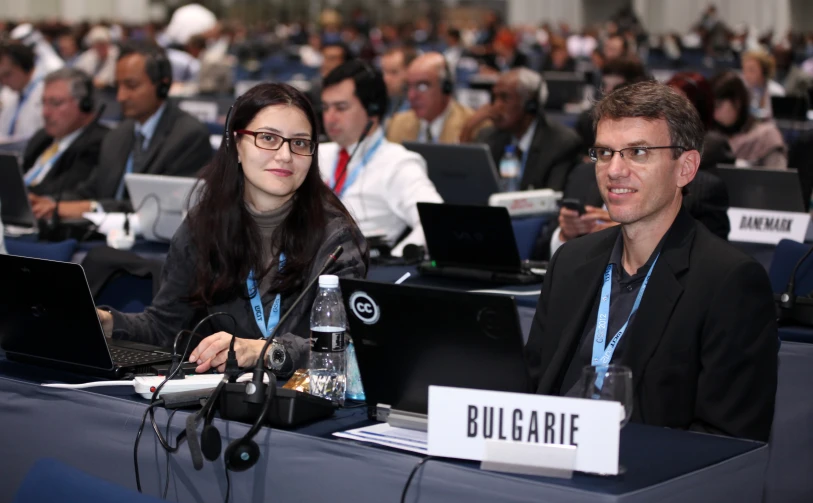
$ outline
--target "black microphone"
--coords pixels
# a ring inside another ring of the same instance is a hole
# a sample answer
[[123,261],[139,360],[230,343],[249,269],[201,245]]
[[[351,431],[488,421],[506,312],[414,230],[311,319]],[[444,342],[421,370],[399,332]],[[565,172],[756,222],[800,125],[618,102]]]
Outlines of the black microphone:
[[[64,176],[60,183],[59,188],[54,199],[55,207],[51,217],[50,222],[45,225],[45,229],[47,236],[43,236],[47,239],[55,241],[59,241],[63,237],[55,235],[61,224],[61,218],[59,214],[59,207],[63,196],[65,180]],[[106,103],[102,103],[99,109],[91,122],[87,125],[83,135],[87,133],[89,127],[97,123],[101,118],[106,107]]]
[[343,252],[343,247],[339,245],[329,257],[318,273],[314,277],[302,290],[300,294],[285,313],[269,335],[255,364],[251,384],[254,384],[254,392],[247,394],[245,400],[250,403],[260,404],[265,402],[264,395],[264,384],[263,380],[265,355],[274,339],[278,330],[292,313],[301,301],[317,282],[319,277],[340,257]]
[[[366,138],[370,132],[374,124],[374,119],[369,119],[355,147],[351,153],[345,166],[345,171],[348,169],[355,155],[359,149],[362,143]],[[331,190],[335,193],[338,182],[338,178],[334,181],[334,185]]]
[[795,282],[798,270],[805,261],[813,252],[813,245],[800,259],[795,265],[791,273],[785,292],[780,295],[779,301],[780,308],[789,310],[794,308],[797,297],[795,293]]

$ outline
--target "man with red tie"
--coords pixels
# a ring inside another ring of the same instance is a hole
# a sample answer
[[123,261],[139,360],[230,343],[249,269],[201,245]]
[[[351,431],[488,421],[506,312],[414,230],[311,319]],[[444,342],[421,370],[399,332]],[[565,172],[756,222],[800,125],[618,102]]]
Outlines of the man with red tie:
[[319,164],[323,180],[331,187],[355,218],[366,237],[382,236],[392,248],[392,255],[400,256],[406,244],[424,245],[425,241],[417,209],[416,202],[444,202],[427,176],[426,162],[421,156],[387,140],[380,125],[387,108],[387,90],[381,74],[360,60],[351,60],[330,72],[323,81],[322,107],[325,130],[332,142],[318,146]]

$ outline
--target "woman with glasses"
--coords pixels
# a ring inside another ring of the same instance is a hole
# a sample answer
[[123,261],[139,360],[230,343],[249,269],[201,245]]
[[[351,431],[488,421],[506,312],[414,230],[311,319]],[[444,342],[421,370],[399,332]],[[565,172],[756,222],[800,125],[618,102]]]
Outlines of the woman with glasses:
[[[225,137],[212,162],[201,173],[202,184],[199,201],[173,238],[162,276],[162,286],[151,306],[139,315],[100,310],[100,317],[107,336],[170,347],[178,330],[191,329],[206,315],[217,312],[228,312],[235,320],[222,316],[211,319],[198,334],[214,334],[193,343],[189,361],[197,363],[197,371],[224,370],[229,343],[234,333],[237,362],[242,367],[253,365],[267,337],[303,289],[318,272],[338,245],[344,252],[325,274],[357,278],[366,276],[368,252],[364,239],[343,204],[320,179],[318,166],[316,116],[305,95],[285,84],[260,84],[238,98],[227,121]],[[278,329],[270,368],[283,378],[304,365],[308,356],[309,312],[316,292],[313,288]],[[277,358],[283,348],[286,357]]]

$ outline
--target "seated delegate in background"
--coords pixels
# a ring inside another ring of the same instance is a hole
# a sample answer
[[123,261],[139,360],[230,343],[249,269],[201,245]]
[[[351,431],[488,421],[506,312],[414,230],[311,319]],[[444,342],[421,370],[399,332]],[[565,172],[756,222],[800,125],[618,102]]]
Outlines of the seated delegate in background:
[[44,71],[36,68],[36,60],[34,51],[21,43],[9,42],[0,45],[0,140],[23,140],[28,138],[43,126],[42,112],[42,99]]
[[46,75],[42,101],[44,125],[27,143],[23,158],[24,179],[30,193],[60,198],[60,194],[76,190],[79,185],[88,179],[97,166],[102,142],[110,129],[94,120],[93,82],[87,74],[78,69],[66,67]]
[[773,80],[775,72],[775,61],[772,55],[762,50],[749,51],[742,55],[742,75],[750,95],[750,111],[753,116],[762,119],[768,119],[772,117],[771,96],[785,96],[785,91],[781,84]]
[[[340,258],[326,273],[362,279],[366,274],[368,254],[364,240],[346,209],[320,180],[317,158],[316,120],[312,105],[302,93],[285,84],[259,84],[237,99],[226,131],[230,131],[213,160],[200,174],[204,184],[200,200],[175,235],[163,269],[162,286],[150,307],[140,314],[98,311],[106,334],[111,337],[168,346],[180,329],[190,329],[204,316],[221,310],[234,316],[237,326],[225,317],[211,319],[211,334],[192,350],[190,360],[199,364],[197,371],[223,370],[232,333],[238,337],[235,346],[238,363],[242,368],[255,362],[275,319],[270,311],[276,307],[283,314],[339,245],[345,248]],[[285,376],[306,364],[309,344],[309,315],[316,289],[307,295],[278,331],[289,356],[284,367],[273,369]],[[258,295],[263,307],[262,323],[252,314],[252,296]]]
[[766,270],[752,258],[710,233],[682,208],[682,191],[694,178],[699,168],[704,131],[695,108],[681,95],[661,83],[647,82],[626,86],[605,97],[596,107],[597,126],[596,147],[590,153],[596,160],[596,180],[611,220],[621,224],[564,244],[551,259],[526,347],[527,362],[537,393],[581,397],[581,385],[597,385],[580,380],[583,367],[621,364],[631,368],[633,379],[632,422],[767,441],[772,427],[777,382],[778,338],[773,294]]
[[[163,50],[156,46],[139,44],[122,48],[116,67],[117,98],[126,119],[107,135],[102,143],[98,166],[93,175],[74,191],[64,194],[59,205],[60,217],[77,218],[88,211],[133,211],[125,185],[124,176],[127,172],[181,176],[195,176],[212,156],[208,130],[202,123],[166,99],[172,80],[170,64]],[[31,195],[33,211],[38,218],[49,217],[57,206],[53,199]]]
[[570,129],[553,120],[549,120],[543,110],[548,94],[547,88],[541,75],[526,68],[520,68],[502,74],[494,85],[492,103],[481,108],[466,124],[466,130],[476,129],[486,119],[490,119],[494,125],[480,130],[473,142],[488,144],[497,167],[508,145],[516,146],[521,168],[520,177],[521,190],[548,188],[562,191],[569,172],[581,156],[579,137]]
[[714,77],[711,81],[715,96],[715,128],[727,137],[738,164],[773,169],[783,169],[787,167],[787,148],[781,133],[773,121],[759,122],[751,113],[749,107],[749,93],[742,79],[735,72],[725,72]]
[[441,53],[430,52],[417,57],[409,66],[407,72],[407,95],[411,109],[394,115],[387,126],[386,136],[389,141],[395,143],[402,143],[406,141],[428,143],[459,143],[464,124],[474,112],[454,99],[453,78]]
[[[319,147],[319,163],[323,179],[347,207],[366,236],[382,235],[395,256],[400,256],[406,244],[424,246],[425,240],[417,208],[417,202],[443,203],[442,199],[427,175],[426,163],[420,155],[386,139],[381,125],[387,102],[386,88],[382,76],[360,60],[353,60],[334,69],[324,80],[322,99],[325,130],[332,141]],[[368,129],[366,139],[361,134]]]

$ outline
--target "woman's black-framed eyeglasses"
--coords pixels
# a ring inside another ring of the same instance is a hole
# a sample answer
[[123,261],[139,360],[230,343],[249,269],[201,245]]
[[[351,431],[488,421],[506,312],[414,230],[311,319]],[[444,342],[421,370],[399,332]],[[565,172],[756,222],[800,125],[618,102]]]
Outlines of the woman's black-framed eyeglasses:
[[254,131],[243,129],[234,131],[238,134],[254,135],[255,142],[255,146],[261,149],[275,151],[280,149],[284,143],[288,143],[292,153],[304,156],[312,156],[316,148],[316,142],[305,138],[286,138],[270,132],[264,131]]
[[637,146],[635,147],[629,147],[618,150],[614,150],[606,147],[592,147],[588,149],[588,154],[593,162],[609,163],[612,159],[615,153],[619,153],[622,159],[629,160],[636,163],[643,164],[650,160],[651,156],[649,151],[663,149],[673,149],[690,150],[682,146]]

